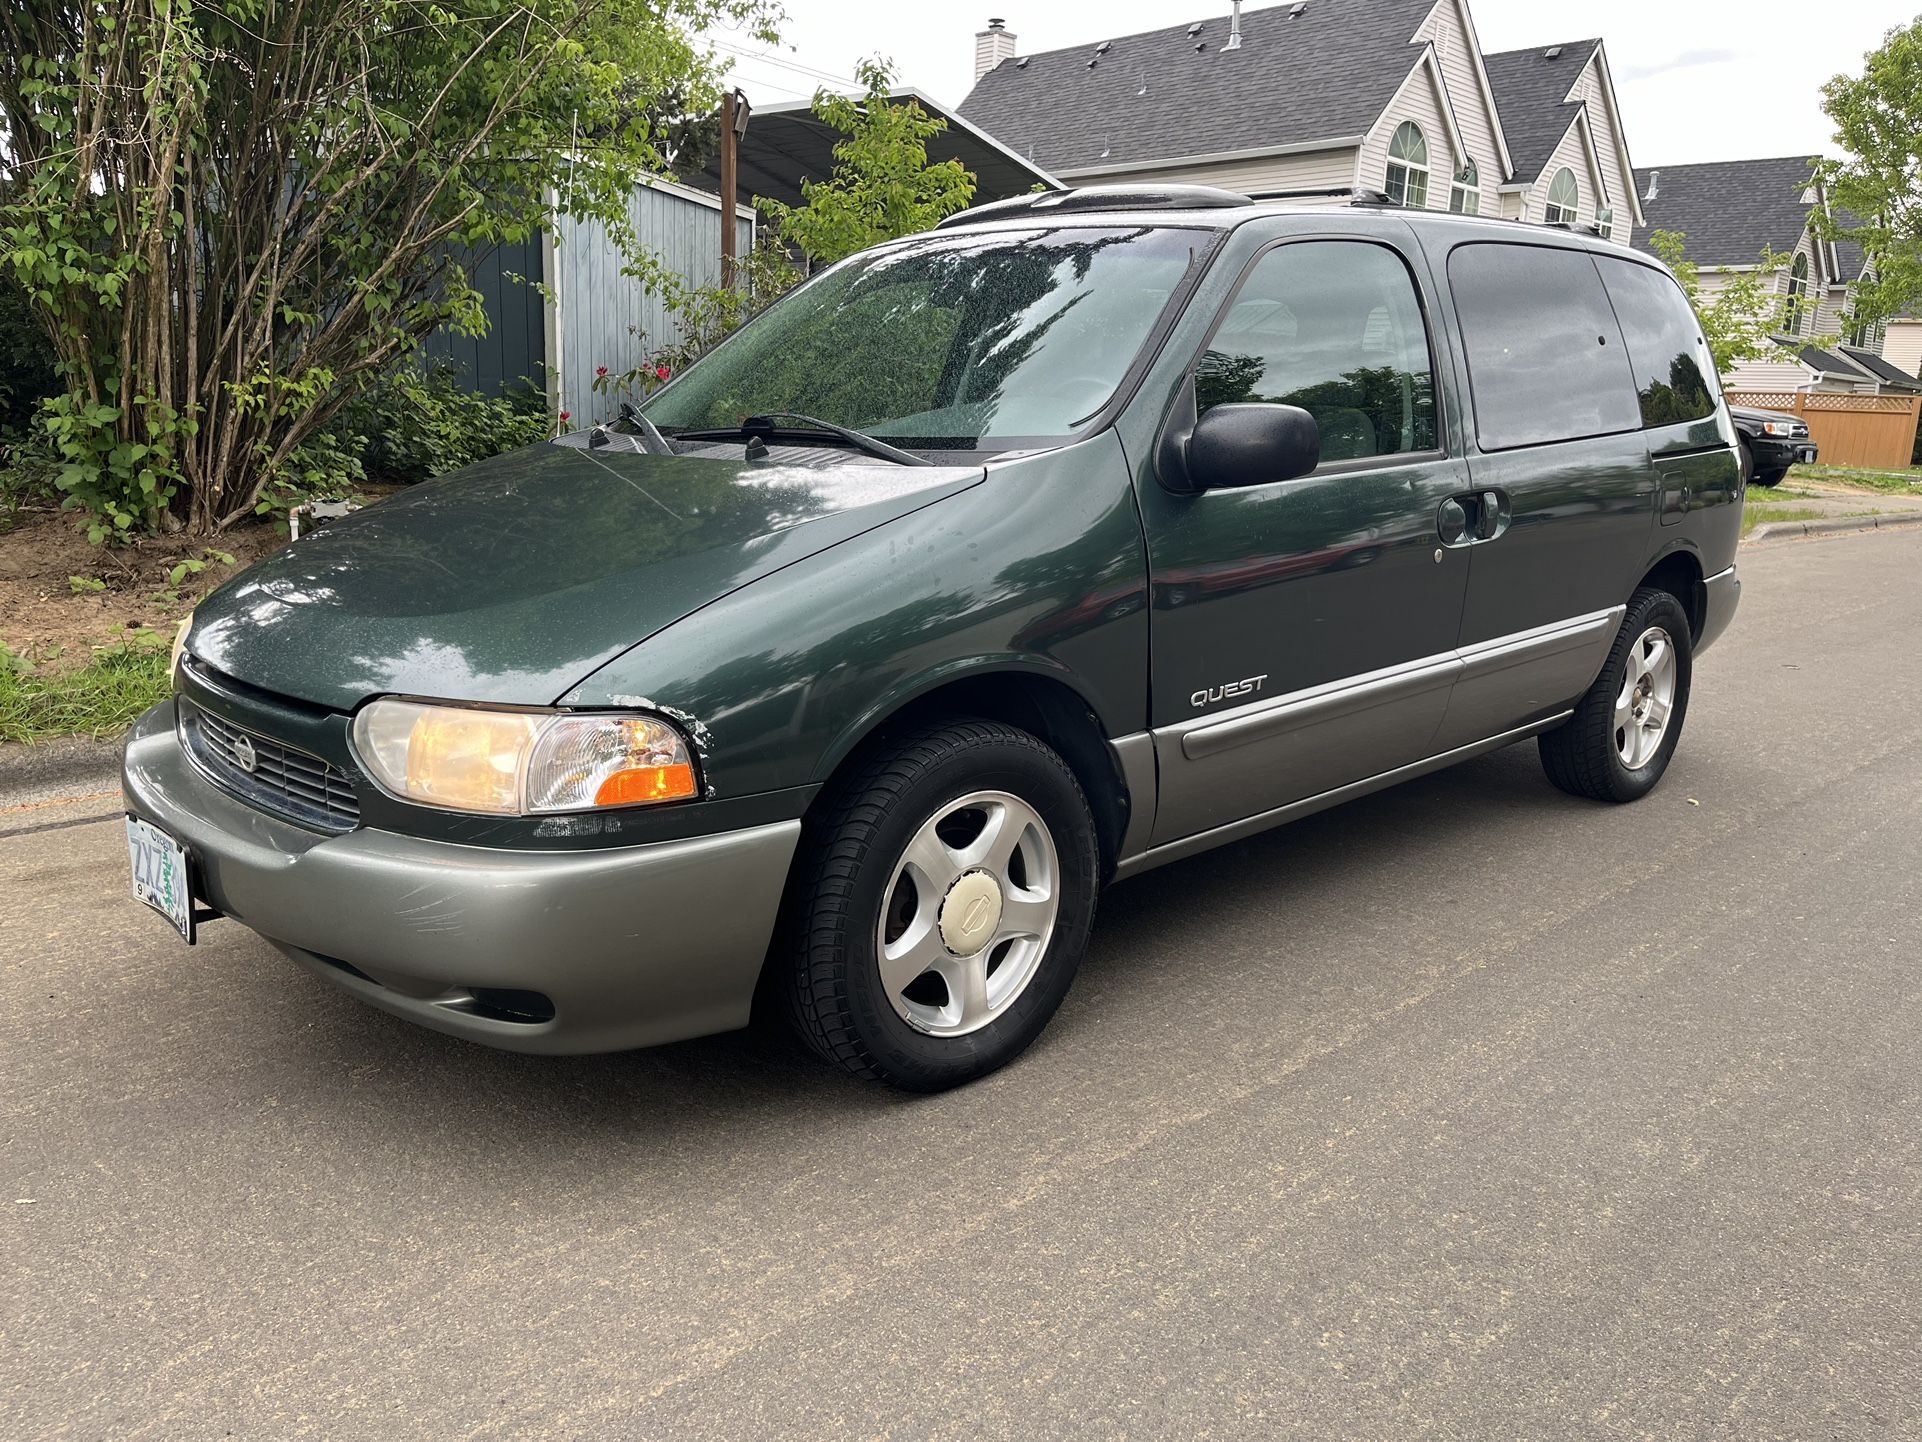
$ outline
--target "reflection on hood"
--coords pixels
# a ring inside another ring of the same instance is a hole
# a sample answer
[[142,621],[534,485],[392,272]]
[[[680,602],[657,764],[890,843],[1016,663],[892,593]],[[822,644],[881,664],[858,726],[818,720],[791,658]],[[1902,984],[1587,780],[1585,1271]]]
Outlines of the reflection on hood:
[[594,449],[573,437],[495,458],[367,508],[274,555],[210,597],[197,611],[190,646],[199,658],[251,686],[344,710],[373,694],[394,693],[518,704],[549,704],[584,674],[688,613],[767,573],[981,480],[979,467],[903,467],[814,449],[796,460],[644,455],[625,443]]

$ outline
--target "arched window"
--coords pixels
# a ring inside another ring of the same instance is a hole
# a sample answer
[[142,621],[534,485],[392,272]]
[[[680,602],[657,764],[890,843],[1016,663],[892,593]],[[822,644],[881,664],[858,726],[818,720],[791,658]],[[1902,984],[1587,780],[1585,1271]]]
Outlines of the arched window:
[[1451,188],[1449,207],[1451,211],[1462,214],[1475,215],[1479,213],[1480,197],[1478,168],[1471,158],[1456,174]]
[[1612,239],[1614,217],[1615,213],[1612,207],[1604,207],[1598,211],[1597,220],[1597,227],[1602,238],[1607,239]]
[[1785,325],[1788,335],[1799,335],[1802,331],[1805,305],[1804,300],[1808,287],[1809,277],[1809,264],[1806,252],[1795,255],[1789,278]]
[[1573,170],[1564,167],[1554,176],[1549,189],[1544,218],[1550,224],[1561,223],[1574,224],[1578,218],[1580,202],[1579,188]]
[[1416,124],[1406,120],[1396,130],[1391,140],[1386,175],[1386,193],[1391,204],[1413,208],[1426,208],[1429,181],[1428,152],[1424,136]]

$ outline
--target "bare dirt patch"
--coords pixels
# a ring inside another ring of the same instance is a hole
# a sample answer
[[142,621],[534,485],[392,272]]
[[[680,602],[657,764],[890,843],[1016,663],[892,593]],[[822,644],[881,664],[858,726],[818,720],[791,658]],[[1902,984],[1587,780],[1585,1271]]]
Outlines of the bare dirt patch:
[[[269,523],[236,528],[215,541],[163,536],[139,538],[124,546],[109,548],[92,545],[70,511],[25,509],[14,513],[12,529],[0,533],[0,642],[17,654],[56,669],[86,663],[92,647],[110,643],[144,627],[167,636],[200,596],[287,542],[277,529]],[[187,560],[206,560],[206,568],[175,585],[169,573]],[[231,567],[207,555],[214,549],[235,558]]]

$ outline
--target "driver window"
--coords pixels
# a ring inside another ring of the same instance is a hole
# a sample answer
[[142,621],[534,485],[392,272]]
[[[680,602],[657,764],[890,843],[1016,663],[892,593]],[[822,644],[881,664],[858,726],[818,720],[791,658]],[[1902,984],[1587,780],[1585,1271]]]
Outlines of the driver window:
[[1237,401],[1285,403],[1308,410],[1320,425],[1323,464],[1433,451],[1437,446],[1433,371],[1426,330],[1412,279],[1399,255],[1383,246],[1352,240],[1279,245],[1258,262],[1203,358],[1196,377],[1198,411]]

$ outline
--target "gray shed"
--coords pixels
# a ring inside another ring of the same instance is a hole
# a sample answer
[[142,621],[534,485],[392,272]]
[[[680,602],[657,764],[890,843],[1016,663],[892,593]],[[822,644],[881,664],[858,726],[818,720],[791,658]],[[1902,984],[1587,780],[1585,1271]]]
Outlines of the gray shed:
[[[487,335],[472,338],[443,332],[430,337],[424,349],[430,362],[445,362],[478,391],[495,395],[523,382],[546,392],[552,412],[568,411],[575,426],[603,418],[612,406],[592,389],[598,366],[618,374],[638,364],[650,351],[675,338],[660,300],[622,270],[622,255],[601,224],[564,220],[537,241],[498,248],[471,267],[471,283],[484,295],[491,324]],[[664,179],[650,177],[635,186],[628,215],[641,244],[657,253],[671,269],[699,285],[719,284],[721,204],[716,196]],[[739,204],[736,214],[738,252],[747,255],[754,243],[755,211]]]

